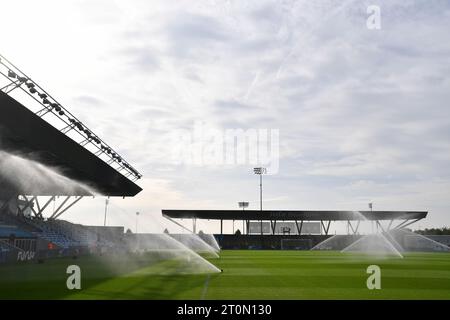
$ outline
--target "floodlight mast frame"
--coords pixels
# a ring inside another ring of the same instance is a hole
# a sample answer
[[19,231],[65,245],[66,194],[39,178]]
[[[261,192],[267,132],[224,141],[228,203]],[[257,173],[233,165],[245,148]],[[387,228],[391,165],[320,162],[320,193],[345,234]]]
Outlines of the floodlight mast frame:
[[[111,147],[98,136],[77,118],[45,90],[33,80],[8,60],[0,54],[0,74],[10,82],[8,84],[0,88],[1,91],[8,95],[16,89],[20,89],[39,104],[43,107],[34,114],[45,120],[43,117],[49,113],[55,115],[65,126],[59,131],[61,132],[105,162],[121,174],[133,181],[140,179],[142,175]],[[82,142],[78,141],[67,135],[72,130],[82,137]],[[88,149],[87,145],[94,146],[95,153]],[[34,94],[38,94],[42,101],[37,98]],[[101,156],[106,155],[106,161]],[[111,166],[115,163],[116,167]],[[46,120],[47,123],[52,124]]]

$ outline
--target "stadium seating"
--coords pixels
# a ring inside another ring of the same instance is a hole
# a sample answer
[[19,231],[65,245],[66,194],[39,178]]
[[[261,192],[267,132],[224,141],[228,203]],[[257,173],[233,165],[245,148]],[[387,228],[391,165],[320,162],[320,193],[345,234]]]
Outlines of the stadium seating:
[[54,230],[55,230],[61,234],[63,234],[77,242],[77,245],[90,247],[97,246],[108,246],[112,245],[110,241],[100,237],[98,234],[90,230],[86,227],[80,224],[76,224],[63,220],[47,220],[47,224]]
[[450,246],[450,235],[427,235],[425,236],[433,240],[448,246],[449,248]]
[[76,246],[79,246],[80,244],[66,235],[53,228],[52,224],[47,221],[42,220],[38,219],[29,219],[28,222],[31,225],[40,230],[41,231],[35,233],[37,236],[57,245],[58,246],[65,249]]

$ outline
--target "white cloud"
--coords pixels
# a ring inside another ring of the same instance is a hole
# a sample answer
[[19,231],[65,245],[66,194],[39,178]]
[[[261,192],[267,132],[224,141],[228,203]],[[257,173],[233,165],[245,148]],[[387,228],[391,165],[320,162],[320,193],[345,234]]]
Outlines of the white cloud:
[[[432,0],[423,5],[415,1],[378,1],[382,16],[382,30],[376,31],[366,29],[367,1],[257,1],[244,3],[237,1],[183,1],[174,3],[138,1],[74,1],[12,2],[5,3],[0,28],[9,31],[1,34],[3,53],[62,101],[77,115],[145,174],[147,187],[131,206],[150,208],[156,217],[160,208],[173,206],[188,207],[231,208],[244,197],[257,204],[257,184],[248,167],[239,167],[222,169],[179,167],[168,164],[166,156],[172,148],[165,137],[175,129],[190,129],[198,119],[221,130],[235,128],[261,128],[280,129],[281,157],[280,174],[267,181],[267,199],[285,199],[271,202],[267,206],[298,208],[335,208],[346,206],[356,208],[376,195],[377,203],[387,209],[401,209],[406,199],[419,208],[430,210],[429,224],[448,224],[449,201],[442,194],[449,191],[450,171],[450,111],[448,107],[450,78],[449,4],[444,1]],[[153,181],[171,181],[163,185],[147,185]]]

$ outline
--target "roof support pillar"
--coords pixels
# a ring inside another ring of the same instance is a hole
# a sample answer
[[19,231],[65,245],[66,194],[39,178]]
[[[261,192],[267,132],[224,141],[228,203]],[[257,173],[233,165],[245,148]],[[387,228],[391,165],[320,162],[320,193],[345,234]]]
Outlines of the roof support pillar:
[[357,235],[356,234],[358,231],[360,224],[360,220],[357,221],[357,223],[356,228],[353,228],[353,226],[350,221],[349,219],[348,224],[349,228],[350,227],[353,234],[353,235]]
[[272,234],[275,235],[276,225],[277,220],[274,220],[273,223],[271,219],[270,223],[271,223]]
[[[60,206],[60,208],[58,208],[57,213],[53,218],[56,219],[69,209],[84,197],[85,196],[80,196],[77,198],[76,196],[75,198],[70,204],[60,211],[59,211],[62,207],[63,205]],[[64,203],[65,204],[66,200]],[[69,196],[68,198],[70,198]]]

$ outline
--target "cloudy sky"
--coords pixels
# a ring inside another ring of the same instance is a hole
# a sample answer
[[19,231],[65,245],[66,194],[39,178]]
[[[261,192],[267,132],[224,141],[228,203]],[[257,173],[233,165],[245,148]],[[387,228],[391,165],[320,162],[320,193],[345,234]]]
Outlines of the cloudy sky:
[[[230,129],[279,130],[279,170],[265,177],[264,206],[268,209],[334,209],[367,210],[367,202],[373,202],[375,210],[429,210],[429,218],[419,223],[421,227],[450,225],[450,5],[448,1],[422,0],[358,1],[327,0],[313,1],[120,1],[4,1],[2,5],[0,53],[15,63],[118,151],[145,176],[139,183],[145,190],[134,199],[112,199],[108,222],[134,228],[134,212],[140,211],[141,231],[153,231],[161,221],[161,208],[236,209],[238,201],[249,201],[252,208],[258,208],[258,179],[252,172],[252,163],[232,165],[182,162],[174,162],[171,155],[178,145],[168,138],[176,131],[193,132],[196,124],[201,123],[220,132]],[[104,198],[86,199],[65,218],[89,224],[102,224]],[[369,29],[366,23],[370,4],[381,8],[381,29]],[[218,224],[208,229],[217,233]]]

